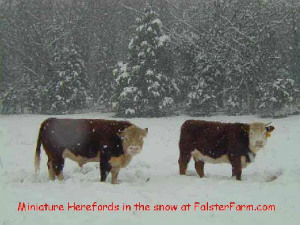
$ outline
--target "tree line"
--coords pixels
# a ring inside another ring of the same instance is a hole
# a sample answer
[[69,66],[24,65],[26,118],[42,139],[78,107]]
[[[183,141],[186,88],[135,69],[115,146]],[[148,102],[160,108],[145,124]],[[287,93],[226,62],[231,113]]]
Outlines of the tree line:
[[2,0],[0,8],[0,108],[2,113],[33,113],[60,114],[98,110],[115,111],[117,115],[126,117],[143,116],[163,116],[182,112],[197,115],[208,115],[221,112],[228,115],[247,114],[258,114],[266,116],[273,116],[292,113],[292,109],[299,105],[300,49],[300,3],[295,0],[237,0],[221,1],[189,0],[185,1],[171,0],[142,1],[136,0],[14,0]]

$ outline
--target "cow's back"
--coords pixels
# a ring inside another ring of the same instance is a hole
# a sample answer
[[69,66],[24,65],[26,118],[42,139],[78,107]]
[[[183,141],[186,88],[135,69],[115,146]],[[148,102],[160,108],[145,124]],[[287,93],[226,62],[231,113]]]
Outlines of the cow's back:
[[68,149],[74,153],[88,158],[96,157],[100,148],[105,148],[108,146],[118,146],[114,150],[122,153],[121,141],[118,135],[121,132],[127,127],[131,125],[129,122],[123,121],[115,121],[96,119],[63,119],[49,118],[42,123],[42,143],[48,155],[51,154],[61,154],[66,149]]
[[180,148],[184,148],[184,151],[190,152],[196,149],[203,154],[208,156],[212,158],[218,158],[226,154],[233,152],[240,155],[246,154],[248,150],[248,144],[249,142],[247,133],[244,129],[245,124],[237,123],[224,123],[207,121],[197,120],[188,120],[182,125],[181,129],[180,144],[179,142]]

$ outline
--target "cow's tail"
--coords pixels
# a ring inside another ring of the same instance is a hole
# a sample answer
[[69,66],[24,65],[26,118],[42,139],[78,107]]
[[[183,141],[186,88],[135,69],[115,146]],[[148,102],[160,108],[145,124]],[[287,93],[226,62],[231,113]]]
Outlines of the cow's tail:
[[40,158],[41,148],[41,144],[42,140],[41,142],[42,136],[43,124],[42,124],[39,131],[37,142],[35,155],[34,162],[35,172],[37,175],[40,169]]

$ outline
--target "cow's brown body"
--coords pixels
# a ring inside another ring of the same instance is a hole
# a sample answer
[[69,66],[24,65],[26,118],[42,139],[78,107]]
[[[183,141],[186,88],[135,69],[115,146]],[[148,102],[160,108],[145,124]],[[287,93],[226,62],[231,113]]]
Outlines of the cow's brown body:
[[100,162],[101,181],[105,181],[108,174],[112,169],[112,164],[110,160],[113,159],[114,164],[120,159],[125,160],[124,153],[122,146],[122,142],[121,133],[133,124],[125,121],[119,121],[95,119],[63,119],[49,118],[41,124],[36,151],[36,159],[39,160],[40,148],[42,144],[48,157],[48,166],[50,179],[54,179],[56,175],[60,179],[61,177],[65,159],[67,157],[77,161],[80,166],[87,162],[94,161]]
[[254,159],[255,155],[249,147],[249,124],[235,123],[226,123],[192,120],[188,120],[181,126],[181,133],[179,145],[180,150],[179,165],[180,174],[185,174],[186,172],[187,166],[192,156],[195,158],[195,168],[200,177],[204,177],[204,163],[206,162],[219,163],[224,162],[232,164],[232,175],[236,177],[239,181],[241,179],[242,169],[244,167]]

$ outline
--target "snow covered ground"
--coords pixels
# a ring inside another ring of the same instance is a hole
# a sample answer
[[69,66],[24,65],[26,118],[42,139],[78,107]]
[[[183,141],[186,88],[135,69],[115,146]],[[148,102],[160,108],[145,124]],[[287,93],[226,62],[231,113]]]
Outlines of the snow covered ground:
[[[33,159],[39,125],[48,116],[36,115],[14,115],[0,117],[0,224],[90,224],[197,224],[254,224],[258,223],[277,224],[300,224],[300,218],[300,116],[293,116],[281,119],[262,119],[251,116],[233,117],[223,116],[209,117],[200,119],[234,122],[272,121],[272,125],[276,128],[263,151],[259,152],[255,162],[243,170],[242,182],[237,181],[231,178],[231,167],[227,164],[205,166],[206,178],[200,179],[196,174],[191,161],[188,171],[188,176],[179,176],[177,163],[178,157],[178,145],[180,125],[190,117],[184,116],[147,119],[131,119],[131,121],[141,127],[149,127],[149,133],[142,153],[135,158],[127,168],[121,170],[119,177],[120,184],[110,185],[110,175],[106,183],[99,183],[99,163],[87,163],[81,171],[75,162],[67,160],[64,169],[65,180],[61,182],[48,180],[45,151],[42,152],[41,170],[38,176],[34,176]],[[232,202],[239,204],[275,204],[276,210],[272,212],[244,211],[196,211],[192,210],[185,212],[178,210],[174,212],[134,211],[92,211],[18,212],[18,202],[24,202],[32,204],[62,204],[66,208],[67,203],[91,204],[95,201],[99,204],[118,204],[122,207],[123,203],[132,204],[139,202],[148,204],[152,207],[156,204],[173,204],[178,205],[196,202],[214,204],[228,204]],[[111,114],[93,114],[65,116],[75,118],[111,118]]]

